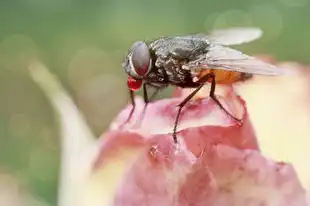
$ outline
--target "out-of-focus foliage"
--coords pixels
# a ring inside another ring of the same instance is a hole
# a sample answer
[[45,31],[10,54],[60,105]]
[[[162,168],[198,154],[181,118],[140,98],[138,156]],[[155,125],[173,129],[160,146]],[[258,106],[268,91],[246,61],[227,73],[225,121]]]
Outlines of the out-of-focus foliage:
[[48,0],[42,1],[36,0],[14,1],[2,0],[0,4],[0,155],[0,168],[11,174],[19,181],[37,198],[49,205],[55,205],[57,194],[58,175],[60,150],[58,128],[51,108],[41,91],[29,78],[27,70],[29,63],[38,58],[45,63],[52,72],[57,74],[60,79],[69,91],[84,114],[90,126],[98,136],[102,133],[116,114],[127,102],[126,78],[120,66],[123,56],[133,41],[138,40],[155,38],[160,36],[201,32],[207,31],[211,29],[232,26],[254,26],[261,27],[264,31],[263,38],[255,42],[238,47],[249,54],[262,53],[270,54],[281,60],[291,60],[309,63],[310,45],[310,31],[309,20],[310,2],[306,0],[263,0],[259,1],[243,0],[236,1],[228,0],[217,1],[213,0],[207,0],[187,1],[183,0],[131,1],[110,0],[92,1],[70,0]]

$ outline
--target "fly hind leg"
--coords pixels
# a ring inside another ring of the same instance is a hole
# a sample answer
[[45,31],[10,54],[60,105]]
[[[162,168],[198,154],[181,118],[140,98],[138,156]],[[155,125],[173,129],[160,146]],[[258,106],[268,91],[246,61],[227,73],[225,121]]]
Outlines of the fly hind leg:
[[191,99],[204,85],[202,84],[197,88],[181,102],[178,106],[179,107],[177,113],[177,114],[174,125],[173,132],[173,138],[175,143],[177,144],[177,138],[176,134],[178,122],[179,122],[180,116],[182,109]]
[[[213,73],[209,73],[205,75],[199,80],[201,84],[190,94],[177,106],[179,107],[175,121],[174,127],[173,130],[173,138],[175,143],[177,143],[177,134],[176,136],[177,127],[180,117],[181,112],[183,107],[192,99],[194,95],[198,93],[201,88],[203,87],[205,82],[212,78],[214,79],[214,75]],[[214,91],[213,92],[214,94]]]
[[211,88],[209,96],[213,99],[218,106],[230,117],[236,121],[241,122],[241,120],[235,117],[229,112],[227,111],[216,97],[215,94],[215,88],[216,84],[215,79],[215,74],[213,73],[208,73],[200,79],[198,83],[200,82],[202,84],[197,88],[182,101],[178,106],[179,107],[175,121],[174,127],[173,130],[173,138],[175,143],[177,143],[177,134],[176,136],[177,127],[180,117],[181,112],[183,107],[192,99],[194,95],[198,93],[198,92],[204,85],[204,83],[210,79],[211,79]]
[[231,118],[240,123],[242,120],[237,118],[225,109],[223,105],[220,102],[215,95],[215,89],[216,85],[215,78],[215,74],[213,73],[212,72],[210,76],[211,82],[211,86],[210,93],[209,95],[218,106]]

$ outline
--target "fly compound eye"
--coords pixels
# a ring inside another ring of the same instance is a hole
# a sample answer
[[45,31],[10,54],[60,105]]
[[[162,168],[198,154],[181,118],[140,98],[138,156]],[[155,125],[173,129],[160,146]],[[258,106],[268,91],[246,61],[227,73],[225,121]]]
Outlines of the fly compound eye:
[[135,42],[132,47],[132,53],[130,59],[131,71],[132,75],[137,77],[140,78],[145,77],[143,76],[147,75],[151,68],[151,58],[149,49],[145,43],[143,42]]

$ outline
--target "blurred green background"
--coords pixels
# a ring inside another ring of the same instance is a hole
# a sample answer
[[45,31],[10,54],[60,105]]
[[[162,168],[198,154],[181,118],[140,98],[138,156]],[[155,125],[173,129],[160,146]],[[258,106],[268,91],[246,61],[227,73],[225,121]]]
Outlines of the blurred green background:
[[[31,80],[27,71],[29,63],[36,58],[40,59],[61,81],[73,97],[76,103],[86,117],[88,123],[98,137],[103,132],[118,112],[127,102],[126,77],[120,65],[127,50],[135,40],[156,38],[160,36],[201,32],[231,26],[257,26],[264,30],[264,38],[249,44],[238,47],[249,54],[269,54],[282,61],[297,61],[308,65],[310,50],[310,0],[204,0],[190,1],[180,0],[134,1],[106,0],[87,1],[77,0],[1,0],[0,5],[0,173],[0,193],[8,188],[8,185],[20,185],[23,190],[28,191],[44,205],[56,205],[60,150],[58,128],[51,106],[42,92]],[[3,190],[1,185],[5,185]]]

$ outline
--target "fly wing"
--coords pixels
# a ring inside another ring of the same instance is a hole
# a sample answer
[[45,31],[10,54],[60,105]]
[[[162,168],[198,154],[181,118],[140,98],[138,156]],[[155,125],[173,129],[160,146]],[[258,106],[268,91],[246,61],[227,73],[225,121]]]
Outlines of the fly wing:
[[209,35],[210,40],[213,44],[226,45],[226,46],[231,45],[237,45],[250,42],[255,40],[261,37],[263,33],[261,29],[253,27],[233,27],[235,28],[220,29],[212,31]]
[[208,69],[218,69],[252,74],[273,76],[286,74],[287,71],[279,68],[273,65],[267,63],[255,58],[242,53],[242,52],[226,47],[220,45],[216,45],[212,47],[211,46],[209,51],[198,59],[187,64],[182,67],[185,69],[195,70]]

